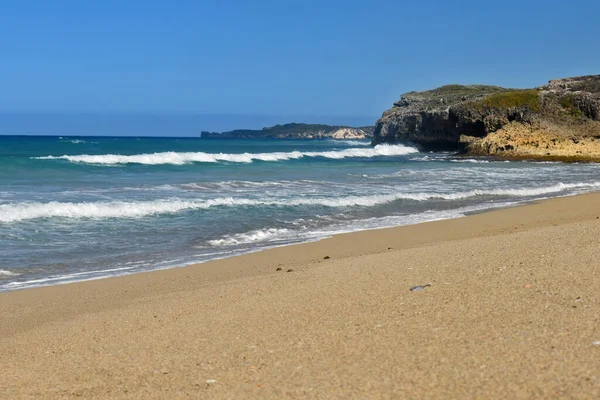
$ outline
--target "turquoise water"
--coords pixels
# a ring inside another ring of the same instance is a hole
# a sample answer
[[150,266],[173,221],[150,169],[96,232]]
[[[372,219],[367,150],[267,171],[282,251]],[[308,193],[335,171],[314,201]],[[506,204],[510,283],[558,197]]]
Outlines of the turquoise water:
[[498,162],[482,159],[462,159],[446,153],[419,153],[414,149],[400,145],[372,147],[361,141],[205,140],[190,138],[32,137],[0,137],[0,291],[61,283],[184,265],[280,245],[315,240],[337,233],[414,223],[461,216],[469,212],[514,204],[535,199],[600,190],[600,166],[593,164]]

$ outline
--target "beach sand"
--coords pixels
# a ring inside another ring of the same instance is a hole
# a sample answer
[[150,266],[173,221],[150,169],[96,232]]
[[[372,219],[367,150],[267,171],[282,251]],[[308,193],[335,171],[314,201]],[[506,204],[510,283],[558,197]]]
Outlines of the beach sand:
[[[331,399],[600,399],[600,193],[557,199],[450,220],[341,235],[318,242],[284,247],[188,267],[65,285],[0,293],[0,398],[186,398],[219,399],[290,398]],[[408,290],[414,285],[432,284],[419,292]]]

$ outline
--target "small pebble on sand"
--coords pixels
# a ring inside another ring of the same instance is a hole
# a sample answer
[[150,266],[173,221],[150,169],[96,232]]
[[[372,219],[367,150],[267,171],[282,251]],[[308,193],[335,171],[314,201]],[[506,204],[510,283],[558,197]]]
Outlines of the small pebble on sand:
[[425,290],[426,287],[430,287],[432,285],[430,284],[426,284],[424,285],[420,285],[411,287],[410,290],[411,291],[420,291]]

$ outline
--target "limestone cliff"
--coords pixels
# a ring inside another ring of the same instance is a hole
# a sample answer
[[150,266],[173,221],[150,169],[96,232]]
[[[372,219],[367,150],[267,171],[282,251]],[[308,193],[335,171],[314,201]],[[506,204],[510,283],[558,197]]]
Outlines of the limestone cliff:
[[207,132],[203,131],[200,138],[207,139],[368,139],[372,137],[374,127],[366,127],[356,128],[340,126],[334,126],[319,124],[289,123],[291,124],[277,125],[259,130],[235,130],[221,133]]
[[551,80],[548,85],[533,89],[508,89],[495,86],[474,85],[470,86],[450,85],[423,92],[411,92],[403,95],[394,107],[384,113],[376,125],[373,143],[398,142],[409,143],[423,150],[455,150],[474,155],[488,155],[509,158],[533,158],[600,161],[600,75]]

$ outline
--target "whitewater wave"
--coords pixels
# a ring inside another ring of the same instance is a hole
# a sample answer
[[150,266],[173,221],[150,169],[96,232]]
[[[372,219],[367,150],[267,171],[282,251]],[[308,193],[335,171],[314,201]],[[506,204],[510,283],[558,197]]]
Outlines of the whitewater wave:
[[0,278],[4,277],[8,277],[17,276],[21,274],[7,270],[0,269]]
[[296,206],[317,206],[337,208],[352,207],[371,207],[400,200],[426,201],[435,199],[442,200],[457,200],[481,196],[532,197],[559,193],[575,189],[600,189],[600,182],[588,183],[557,184],[551,186],[535,188],[505,189],[494,189],[490,190],[476,189],[468,191],[445,193],[396,193],[361,196],[348,196],[335,198],[323,197],[314,197],[263,199],[235,198],[231,197],[200,200],[188,200],[176,198],[164,200],[127,202],[121,201],[87,203],[57,202],[41,203],[37,202],[10,204],[0,204],[0,223],[11,223],[28,220],[44,218],[66,218],[70,219],[95,218],[134,218],[162,214],[169,214],[192,210],[207,209],[212,207],[259,206],[291,207]]
[[90,280],[104,278],[112,275],[117,276],[126,271],[134,269],[136,267],[122,267],[120,268],[113,268],[102,270],[87,271],[61,275],[53,276],[25,281],[20,281],[10,282],[4,286],[10,289],[41,286],[46,286],[50,284],[67,283],[86,280]]
[[[472,205],[456,209],[435,211],[431,210],[415,214],[368,218],[330,224],[319,229],[307,228],[304,219],[286,222],[287,224],[294,225],[294,229],[280,228],[268,228],[258,229],[243,233],[225,235],[218,239],[205,242],[214,247],[229,247],[252,244],[263,244],[278,245],[330,237],[337,234],[397,226],[408,225],[425,222],[461,217],[470,212],[509,206],[519,203],[508,201],[491,204]],[[330,217],[320,217],[321,222],[325,221],[332,222]]]
[[210,189],[210,190],[219,189],[233,190],[248,189],[273,188],[289,187],[290,188],[300,188],[308,186],[324,186],[331,187],[337,184],[333,182],[309,180],[304,180],[290,181],[286,180],[274,181],[240,181],[230,180],[232,181],[212,182],[186,183],[173,186],[169,185],[162,186],[167,189],[172,188],[183,188],[181,189],[196,191]]
[[456,163],[473,163],[477,164],[482,163],[486,163],[486,164],[491,162],[490,160],[480,159],[451,159],[448,161]]
[[290,235],[290,230],[283,228],[268,228],[266,229],[259,229],[244,233],[224,236],[223,238],[208,241],[206,242],[212,246],[230,246],[244,244],[248,244],[268,241],[272,241],[275,239],[283,239],[282,236]]
[[[372,175],[368,174],[349,174],[349,176],[357,177],[367,179],[375,179],[377,180],[389,178],[393,178],[400,177],[408,175],[415,174],[415,171],[406,169],[408,170],[401,170],[393,173],[385,174],[376,174]],[[436,174],[438,173],[437,171]]]
[[346,140],[334,139],[336,140],[331,140],[332,143],[350,146],[370,146],[372,142],[358,139],[356,140],[349,140],[351,139]]
[[451,162],[458,163],[470,163],[479,164],[483,163],[485,164],[494,162],[495,163],[509,163],[512,161],[508,160],[494,160],[476,159],[472,159],[468,158],[466,159],[452,159],[448,160]]
[[369,158],[381,156],[397,156],[410,154],[418,152],[415,148],[399,145],[378,145],[373,148],[353,148],[335,151],[307,152],[296,151],[288,152],[256,153],[216,153],[194,152],[165,152],[148,154],[126,155],[111,154],[97,155],[70,155],[54,156],[32,157],[33,159],[46,160],[65,160],[76,163],[98,164],[102,165],[133,164],[156,165],[165,164],[180,165],[192,163],[214,163],[223,162],[250,163],[254,161],[262,161],[266,162],[283,161],[304,158],[324,158],[333,159],[356,158]]

